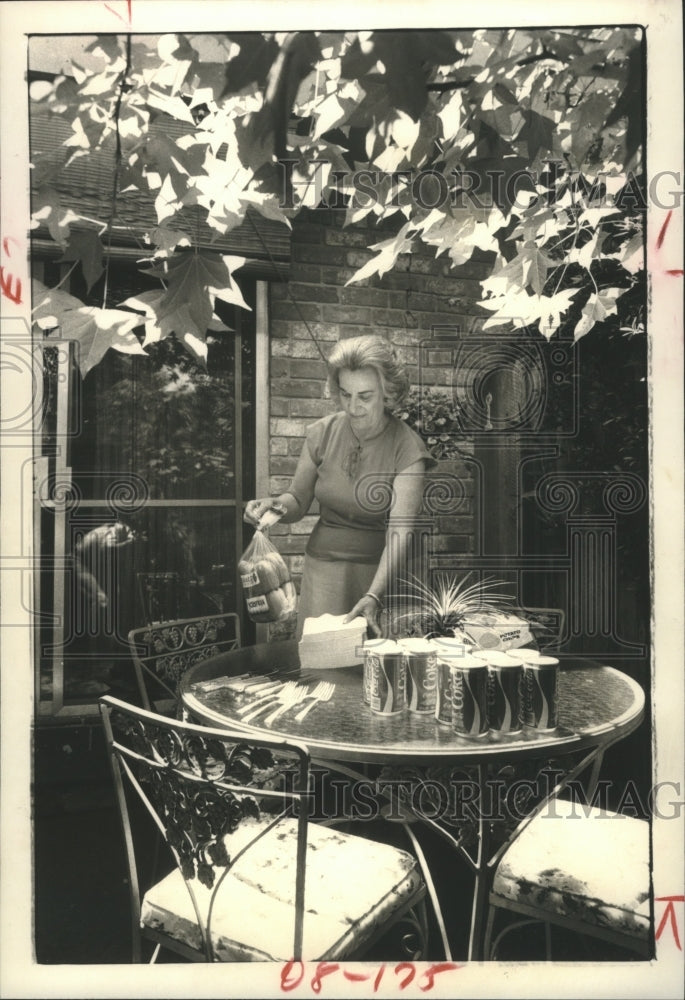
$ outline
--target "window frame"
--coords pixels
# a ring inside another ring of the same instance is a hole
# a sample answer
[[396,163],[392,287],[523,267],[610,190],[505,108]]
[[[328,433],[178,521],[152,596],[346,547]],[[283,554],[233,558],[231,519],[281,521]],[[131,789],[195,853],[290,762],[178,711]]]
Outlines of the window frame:
[[[53,544],[49,567],[42,565],[34,578],[33,594],[34,610],[34,716],[38,719],[73,719],[97,714],[97,700],[76,702],[65,699],[65,671],[66,595],[65,580],[70,561],[67,550],[68,512],[46,496],[39,496],[34,487],[34,516],[33,521],[34,551],[41,554],[42,530],[42,509],[54,509]],[[269,306],[268,280],[255,278],[255,374],[251,401],[254,407],[255,431],[254,449],[256,495],[265,495],[269,490]],[[234,594],[242,593],[237,565],[239,554],[245,546],[243,511],[248,497],[243,497],[243,484],[241,475],[236,477],[235,496],[227,499],[148,499],[144,506],[149,509],[216,508],[232,511],[236,543],[234,573]],[[57,440],[66,441],[69,433],[69,411],[73,394],[73,344],[63,341],[68,347],[58,363],[58,376],[67,376],[57,382]],[[41,668],[46,661],[42,653],[41,624],[41,576],[50,571],[53,603],[53,624],[48,630],[52,649],[50,674],[52,683],[49,697],[43,696],[41,689]],[[42,428],[37,424],[34,435],[34,485],[46,481],[50,459],[42,454]],[[235,468],[242,469],[244,443],[242,429],[242,392],[237,391],[234,400],[235,439]],[[57,447],[52,472],[60,484],[68,485],[72,480],[72,469],[67,463],[66,447]],[[239,389],[242,385],[241,331],[237,323],[234,382]],[[79,498],[79,511],[111,510],[109,500]],[[45,276],[43,262],[34,260],[34,274],[41,279]],[[239,607],[224,609],[237,611],[246,625],[244,602]],[[257,628],[257,641],[265,641],[264,626]]]

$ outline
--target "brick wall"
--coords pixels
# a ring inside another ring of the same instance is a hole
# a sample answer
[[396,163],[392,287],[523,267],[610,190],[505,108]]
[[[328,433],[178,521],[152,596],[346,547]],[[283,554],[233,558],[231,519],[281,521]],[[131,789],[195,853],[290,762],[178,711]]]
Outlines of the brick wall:
[[[271,349],[270,370],[270,489],[276,493],[287,488],[301,450],[306,426],[313,420],[334,410],[334,403],[325,397],[325,364],[310,332],[317,339],[325,355],[340,338],[366,333],[386,335],[406,364],[412,385],[418,385],[420,366],[420,344],[433,336],[436,328],[458,327],[462,333],[481,329],[486,314],[477,304],[481,294],[479,281],[489,273],[491,256],[476,251],[471,261],[454,269],[445,255],[437,259],[429,248],[400,258],[392,271],[346,287],[346,282],[374,253],[366,247],[390,236],[398,223],[389,220],[380,227],[371,223],[342,228],[344,213],[330,210],[301,213],[293,224],[292,249],[289,282],[270,284]],[[467,456],[463,462],[441,461],[431,478],[447,474],[459,477],[464,495],[454,513],[436,515],[433,551],[454,554],[473,552],[476,532],[473,467]],[[297,584],[301,575],[305,543],[316,519],[316,506],[302,522],[272,528],[274,540],[287,560]],[[451,386],[450,351],[440,365],[440,354],[433,355],[430,375],[421,367],[424,384]]]

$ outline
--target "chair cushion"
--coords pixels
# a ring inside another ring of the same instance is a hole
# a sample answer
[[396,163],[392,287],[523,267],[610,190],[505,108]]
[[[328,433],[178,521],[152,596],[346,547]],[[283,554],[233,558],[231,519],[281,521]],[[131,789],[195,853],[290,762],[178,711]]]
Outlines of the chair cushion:
[[[423,885],[414,857],[389,845],[309,823],[306,863],[303,960],[340,959],[354,952],[380,927],[388,922]],[[293,958],[294,910],[297,820],[287,818],[261,837],[233,866],[217,890],[211,920],[211,935],[217,961],[287,961]],[[201,949],[201,938],[190,894],[180,872],[176,869],[145,894],[141,911],[141,926],[155,929],[195,949]],[[244,820],[236,831],[225,838],[226,848],[231,858],[268,824],[268,820]],[[190,883],[205,925],[212,892],[194,878]]]
[[649,833],[647,821],[561,800],[554,800],[529,825],[504,856],[493,880],[493,895],[532,906],[549,914],[563,916],[639,938],[647,936],[650,916]]

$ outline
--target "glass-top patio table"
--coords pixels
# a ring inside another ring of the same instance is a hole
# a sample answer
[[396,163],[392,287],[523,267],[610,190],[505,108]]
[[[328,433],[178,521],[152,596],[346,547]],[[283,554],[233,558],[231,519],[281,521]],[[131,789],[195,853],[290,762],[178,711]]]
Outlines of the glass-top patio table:
[[[306,743],[314,762],[355,780],[368,782],[368,767],[373,768],[379,795],[386,801],[385,814],[402,824],[421,864],[448,958],[451,954],[434,884],[413,826],[418,822],[430,825],[466,860],[475,878],[468,955],[469,960],[483,959],[483,935],[489,889],[496,865],[525,824],[571,781],[592,766],[586,790],[592,795],[606,748],[636,730],[644,715],[644,691],[632,678],[612,667],[569,660],[561,664],[559,683],[559,727],[550,733],[529,731],[471,741],[459,736],[430,716],[410,713],[387,717],[375,714],[362,702],[362,665],[305,672],[310,691],[322,679],[335,684],[333,698],[319,703],[299,722],[297,707],[279,716],[267,731]],[[205,682],[248,673],[297,680],[301,672],[296,640],[239,648],[192,665],[179,684],[182,703],[193,719],[212,726],[244,729],[246,733],[264,731],[264,714],[247,724],[237,712],[247,698],[226,688],[204,688]]]

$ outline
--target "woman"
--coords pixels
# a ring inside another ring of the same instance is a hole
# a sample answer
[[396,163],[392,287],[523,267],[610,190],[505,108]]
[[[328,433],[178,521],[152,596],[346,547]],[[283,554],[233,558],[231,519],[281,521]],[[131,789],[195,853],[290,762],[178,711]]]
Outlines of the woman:
[[[380,636],[379,618],[385,596],[391,591],[393,582],[406,573],[405,560],[413,521],[421,505],[425,471],[435,464],[420,437],[390,411],[404,400],[410,386],[403,367],[397,360],[389,344],[380,336],[362,336],[339,341],[328,359],[328,387],[342,409],[311,424],[290,488],[276,499],[286,509],[282,521],[288,523],[302,519],[316,497],[321,513],[307,544],[300,592],[297,637],[301,635],[305,619],[327,613],[346,616],[346,622],[363,615],[373,636]],[[275,498],[249,501],[244,519],[255,525]]]

